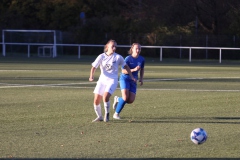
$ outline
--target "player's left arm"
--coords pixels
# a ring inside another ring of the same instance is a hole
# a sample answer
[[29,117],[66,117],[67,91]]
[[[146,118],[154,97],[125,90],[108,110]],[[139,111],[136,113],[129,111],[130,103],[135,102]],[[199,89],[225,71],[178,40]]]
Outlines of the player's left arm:
[[141,64],[140,73],[139,81],[141,86],[143,85],[144,69],[145,67],[145,61],[143,57],[143,60]]
[[143,85],[143,81],[144,73],[144,68],[141,68],[140,71],[140,78],[139,79],[140,85]]

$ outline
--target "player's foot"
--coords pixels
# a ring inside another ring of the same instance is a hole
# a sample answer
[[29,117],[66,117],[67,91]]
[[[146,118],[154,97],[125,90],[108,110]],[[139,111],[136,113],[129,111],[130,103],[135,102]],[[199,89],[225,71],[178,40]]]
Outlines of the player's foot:
[[114,113],[113,118],[116,119],[120,120],[121,119],[119,115],[120,114]]
[[108,122],[109,120],[109,113],[106,113],[104,117],[104,122]]
[[116,107],[117,107],[118,102],[117,99],[118,101],[118,96],[115,96],[114,99],[113,108],[115,112]]
[[91,122],[98,122],[103,121],[103,118],[102,117],[98,117]]

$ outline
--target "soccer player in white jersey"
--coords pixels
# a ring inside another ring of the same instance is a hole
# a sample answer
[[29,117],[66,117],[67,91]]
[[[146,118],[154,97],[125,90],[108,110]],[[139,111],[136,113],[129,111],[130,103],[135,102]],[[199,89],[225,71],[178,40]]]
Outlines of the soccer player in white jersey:
[[[123,97],[119,97],[115,96],[114,99],[113,108],[115,111],[115,112],[113,116],[114,119],[120,119],[120,117],[119,115],[126,103],[130,104],[134,102],[136,95],[137,88],[137,84],[132,82],[130,79],[130,74],[128,74],[124,68],[122,68],[122,72],[119,79],[122,96]],[[133,43],[129,51],[129,53],[130,55],[125,58],[125,61],[130,68],[132,74],[137,81],[138,77],[138,73],[140,72],[140,76],[139,79],[140,85],[143,85],[144,67],[145,63],[145,59],[140,55],[141,49],[141,45],[138,43]]]
[[113,40],[109,40],[105,46],[104,49],[104,53],[100,54],[95,60],[92,64],[92,67],[90,73],[89,81],[93,81],[94,79],[94,74],[96,69],[100,66],[101,73],[96,86],[93,93],[94,93],[94,109],[97,116],[98,117],[91,122],[96,122],[101,121],[104,119],[103,118],[101,110],[101,99],[102,101],[103,99],[105,112],[104,121],[107,122],[109,121],[110,99],[111,95],[113,94],[116,89],[118,85],[118,67],[120,66],[125,69],[128,74],[129,72],[130,79],[135,83],[137,82],[136,81],[131,72],[129,67],[125,62],[123,57],[115,52],[117,43]]

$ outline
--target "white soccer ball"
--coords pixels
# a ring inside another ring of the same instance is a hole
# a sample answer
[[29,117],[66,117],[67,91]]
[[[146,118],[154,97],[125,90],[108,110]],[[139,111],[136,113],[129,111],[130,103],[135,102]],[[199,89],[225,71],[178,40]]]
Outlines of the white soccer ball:
[[197,128],[195,129],[191,132],[190,137],[191,141],[196,144],[200,144],[204,143],[207,139],[208,136],[207,135],[206,131],[202,128]]

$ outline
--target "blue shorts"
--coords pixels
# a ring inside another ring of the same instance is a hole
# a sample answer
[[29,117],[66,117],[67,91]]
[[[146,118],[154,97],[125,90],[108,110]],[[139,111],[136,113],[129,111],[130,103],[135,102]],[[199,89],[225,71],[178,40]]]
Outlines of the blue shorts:
[[131,92],[135,94],[136,94],[137,87],[137,83],[130,79],[121,79],[119,80],[120,86],[121,91],[123,89],[127,89]]

